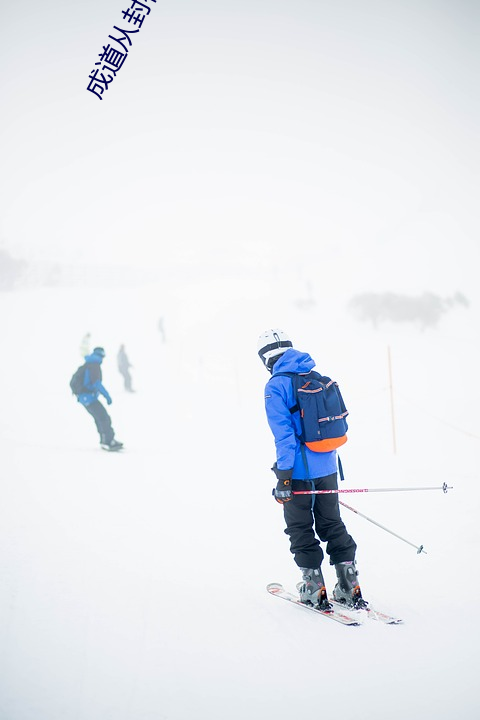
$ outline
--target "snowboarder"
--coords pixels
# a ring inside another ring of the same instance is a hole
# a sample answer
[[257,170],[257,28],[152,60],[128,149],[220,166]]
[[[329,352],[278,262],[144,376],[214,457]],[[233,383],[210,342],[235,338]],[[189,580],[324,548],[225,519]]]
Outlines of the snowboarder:
[[99,393],[104,397],[108,405],[112,404],[112,399],[102,383],[102,376],[101,365],[106,353],[102,347],[95,347],[92,353],[85,357],[85,361],[83,381],[83,387],[77,396],[78,401],[93,417],[99,434],[101,447],[106,450],[113,451],[121,449],[124,445],[115,439],[110,417],[103,404],[98,400]]
[[122,376],[124,380],[124,386],[126,391],[130,392],[134,392],[132,388],[132,382],[131,375],[128,368],[132,367],[129,361],[128,357],[126,353],[124,344],[122,344],[119,349],[117,356],[117,364],[119,371]]
[[272,375],[265,388],[265,403],[267,419],[275,440],[277,458],[272,468],[277,478],[277,484],[272,493],[277,501],[283,505],[286,526],[285,533],[290,537],[290,550],[302,573],[303,582],[298,585],[301,601],[325,609],[330,608],[321,567],[324,554],[319,541],[326,542],[326,551],[336,571],[337,583],[333,591],[333,598],[349,607],[365,607],[357,577],[355,558],[356,545],[341,519],[337,494],[311,495],[293,495],[292,491],[337,489],[337,465],[336,450],[317,452],[310,450],[299,438],[301,433],[300,412],[295,408],[296,400],[291,377],[279,373],[307,374],[314,368],[315,364],[309,354],[295,350],[287,335],[280,329],[267,330],[259,337],[257,349],[259,355],[267,369]]

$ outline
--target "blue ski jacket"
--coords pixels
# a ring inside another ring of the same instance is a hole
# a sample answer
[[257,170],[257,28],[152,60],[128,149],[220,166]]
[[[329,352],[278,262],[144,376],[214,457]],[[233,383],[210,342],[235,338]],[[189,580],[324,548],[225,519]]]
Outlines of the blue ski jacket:
[[99,355],[93,353],[85,357],[86,366],[84,380],[84,385],[88,392],[81,393],[77,399],[82,405],[87,406],[97,400],[100,393],[106,400],[109,405],[112,401],[110,396],[102,383],[102,378],[101,365],[103,358]]
[[278,376],[278,373],[287,372],[302,374],[307,373],[315,367],[315,363],[309,354],[289,348],[281,356],[274,365],[272,376],[265,388],[265,404],[267,419],[275,440],[278,469],[283,470],[293,469],[293,479],[304,480],[327,476],[336,472],[337,468],[337,459],[335,450],[327,452],[313,452],[303,445],[303,454],[299,437],[301,433],[300,415],[298,410],[291,415],[290,410],[296,403],[291,377]]

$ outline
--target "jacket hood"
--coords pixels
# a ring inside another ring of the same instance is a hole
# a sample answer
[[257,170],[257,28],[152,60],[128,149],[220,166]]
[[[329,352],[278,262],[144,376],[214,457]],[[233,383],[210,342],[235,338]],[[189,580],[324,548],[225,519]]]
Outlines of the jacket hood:
[[88,355],[84,358],[86,363],[96,363],[101,364],[103,360],[103,357],[94,353]]
[[309,354],[290,348],[281,355],[274,365],[272,376],[274,376],[278,373],[282,372],[307,373],[315,367],[315,363]]

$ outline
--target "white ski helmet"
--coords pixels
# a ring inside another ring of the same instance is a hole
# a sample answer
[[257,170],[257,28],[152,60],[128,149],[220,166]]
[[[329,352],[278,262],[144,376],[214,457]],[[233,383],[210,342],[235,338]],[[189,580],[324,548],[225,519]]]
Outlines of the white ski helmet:
[[278,328],[264,331],[259,337],[257,345],[258,354],[266,367],[270,370],[273,366],[273,360],[277,358],[289,348],[293,347],[292,343],[287,334],[280,329]]

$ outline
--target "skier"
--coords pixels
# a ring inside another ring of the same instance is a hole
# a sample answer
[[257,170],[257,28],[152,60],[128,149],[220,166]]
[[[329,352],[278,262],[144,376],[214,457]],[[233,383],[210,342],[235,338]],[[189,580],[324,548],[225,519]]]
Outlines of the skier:
[[90,340],[91,336],[90,332],[87,332],[82,339],[80,346],[80,353],[82,358],[84,358],[89,354],[90,350]]
[[122,376],[124,380],[124,386],[126,391],[130,392],[134,392],[132,388],[132,383],[131,376],[129,370],[132,366],[129,361],[128,357],[126,353],[124,344],[122,344],[119,349],[117,356],[117,364],[119,371]]
[[82,391],[77,396],[78,401],[93,417],[100,436],[100,443],[102,448],[106,450],[113,451],[120,450],[124,444],[115,440],[110,417],[104,406],[98,399],[99,393],[104,397],[108,405],[112,404],[112,399],[102,383],[102,377],[101,364],[105,356],[105,350],[101,347],[95,347],[92,353],[85,357],[85,368]]
[[337,579],[333,594],[335,600],[348,606],[357,608],[366,607],[358,582],[355,558],[356,545],[341,519],[337,494],[311,495],[293,495],[291,491],[337,489],[337,467],[336,450],[316,453],[300,442],[301,425],[291,378],[277,374],[286,372],[298,374],[308,373],[316,365],[309,354],[295,350],[287,335],[280,329],[265,330],[258,340],[258,353],[267,369],[272,375],[265,388],[265,403],[267,419],[275,440],[277,459],[272,468],[277,478],[277,484],[272,493],[277,501],[283,505],[286,526],[285,533],[290,537],[290,550],[302,573],[303,582],[299,583],[300,601],[326,610],[330,608],[321,567],[324,554],[319,541],[326,542],[326,551],[336,571]]

